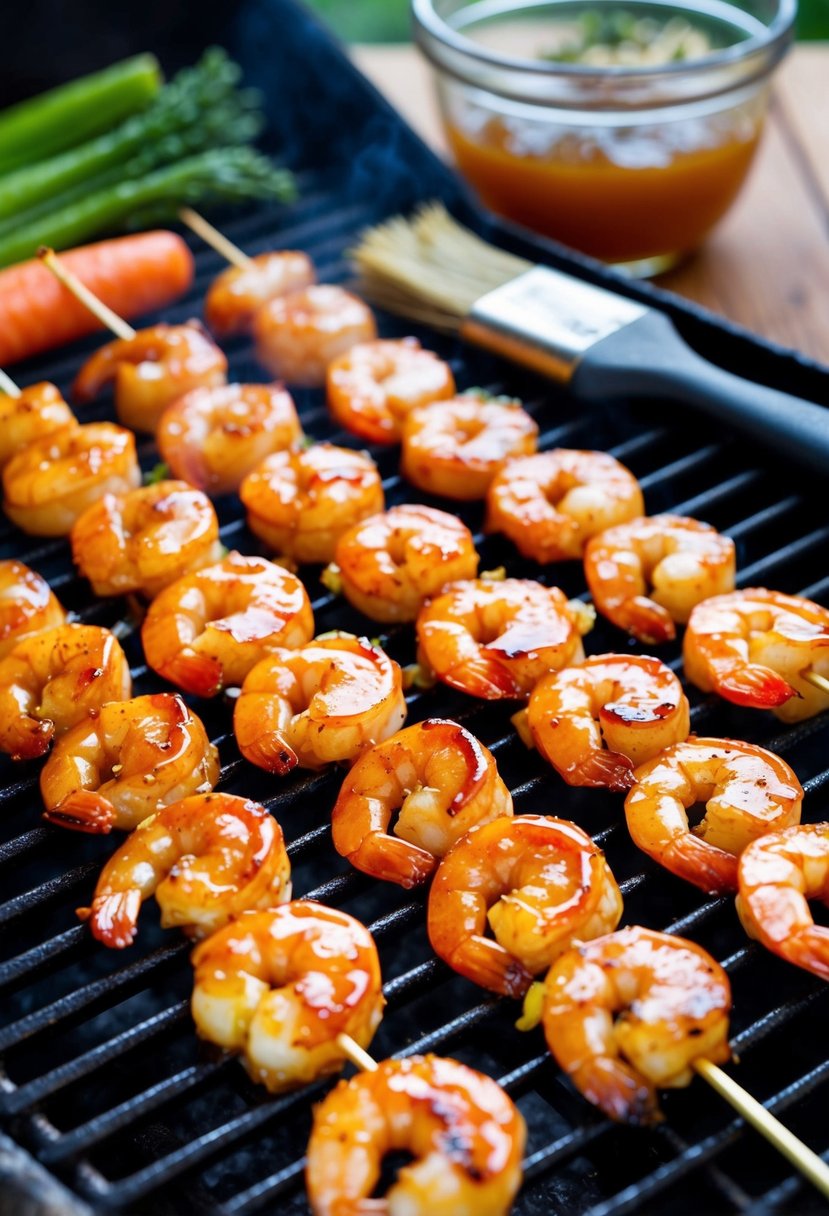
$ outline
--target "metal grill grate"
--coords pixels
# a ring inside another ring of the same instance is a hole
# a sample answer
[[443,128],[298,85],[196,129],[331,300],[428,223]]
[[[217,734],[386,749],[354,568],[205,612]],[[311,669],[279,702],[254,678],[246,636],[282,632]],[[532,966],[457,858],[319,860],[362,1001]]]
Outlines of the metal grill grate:
[[[39,826],[36,767],[6,765],[2,793],[0,993],[0,1109],[16,1138],[92,1206],[130,1212],[305,1212],[302,1172],[312,1104],[328,1083],[277,1098],[252,1085],[240,1065],[195,1040],[189,1014],[189,946],[175,933],[161,934],[153,904],[144,909],[138,943],[126,952],[106,952],[74,918],[73,909],[88,900],[101,861],[116,844]],[[700,1083],[665,1099],[666,1123],[648,1133],[614,1126],[599,1116],[562,1080],[537,1031],[525,1037],[512,1029],[518,1006],[485,996],[432,957],[425,934],[423,893],[407,894],[353,872],[329,845],[328,818],[340,780],[338,773],[271,778],[240,760],[230,730],[230,705],[192,702],[221,751],[222,789],[260,799],[276,814],[290,843],[295,893],[342,906],[372,926],[386,977],[387,1014],[371,1050],[379,1057],[429,1050],[452,1054],[498,1078],[526,1114],[530,1137],[518,1213],[586,1213],[818,1210],[817,1198]],[[744,936],[729,900],[709,899],[652,865],[627,840],[618,796],[568,788],[513,735],[505,709],[439,689],[409,695],[409,722],[438,713],[463,722],[493,750],[519,812],[554,813],[578,821],[602,844],[626,898],[625,919],[688,934],[725,962],[735,988],[733,1034],[743,1083],[821,1153],[829,1148],[824,1112],[829,1065],[823,1058],[827,987],[766,954]],[[687,426],[662,409],[584,413],[564,393],[516,369],[422,332],[422,340],[450,359],[462,388],[477,384],[523,397],[542,428],[542,444],[602,447],[626,462],[643,484],[648,510],[697,513],[735,539],[742,585],[763,584],[828,600],[829,523],[821,506],[779,468],[709,427]],[[343,249],[376,214],[369,205],[343,205],[337,175],[306,173],[300,182],[302,203],[275,216],[263,211],[229,225],[230,235],[252,253],[278,243],[308,249],[326,281],[346,277]],[[829,779],[823,718],[782,730],[770,716],[743,711],[691,690],[692,730],[751,739],[782,753],[806,786],[805,820],[826,819]],[[123,616],[123,603],[94,602],[72,571],[64,541],[31,541],[5,526],[0,545],[42,572],[79,619],[110,625]],[[504,540],[480,535],[480,503],[459,510],[476,535],[484,568],[498,565],[584,595],[583,576],[577,563],[540,569],[516,556]],[[313,570],[307,576],[318,632],[333,627],[378,632],[342,602],[322,593]],[[217,502],[225,545],[253,553],[262,549],[246,529],[235,496]],[[297,399],[309,434],[356,445],[353,439],[332,430],[320,393],[302,392]],[[196,247],[197,279],[193,296],[168,314],[175,321],[191,316],[219,263],[212,253]],[[36,370],[66,389],[91,340]],[[376,453],[390,504],[416,497],[398,480],[395,450]],[[138,694],[159,689],[133,632],[125,641]],[[401,663],[414,660],[413,632],[409,627],[385,630],[382,642]],[[242,340],[229,349],[233,378],[263,378]],[[593,654],[629,643],[601,620],[587,642]],[[146,442],[139,451],[145,469],[157,458]],[[386,317],[385,334],[405,332]],[[107,402],[84,417],[108,414]],[[677,647],[666,656],[681,670]]]

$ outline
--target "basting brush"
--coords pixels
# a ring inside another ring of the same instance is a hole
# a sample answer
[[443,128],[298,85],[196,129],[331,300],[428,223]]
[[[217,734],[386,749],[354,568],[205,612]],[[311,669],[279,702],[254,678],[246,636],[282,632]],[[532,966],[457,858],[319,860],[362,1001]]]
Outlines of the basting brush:
[[694,407],[824,474],[829,467],[829,409],[736,376],[701,358],[683,341],[666,314],[557,270],[536,265],[491,245],[454,220],[439,202],[423,206],[412,219],[396,217],[368,231],[352,254],[367,294],[378,306],[438,329],[459,333],[464,339],[567,384],[577,398],[589,402],[631,397],[666,397]]

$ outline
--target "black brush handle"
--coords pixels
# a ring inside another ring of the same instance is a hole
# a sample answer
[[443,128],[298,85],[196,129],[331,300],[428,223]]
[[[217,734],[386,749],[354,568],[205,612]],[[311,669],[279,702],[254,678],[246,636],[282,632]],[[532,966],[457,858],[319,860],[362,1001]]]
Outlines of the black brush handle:
[[666,315],[652,311],[593,345],[581,359],[570,382],[575,394],[585,400],[643,396],[660,396],[687,404],[773,448],[779,453],[825,474],[829,469],[829,409],[824,407],[744,379],[723,370],[701,358],[686,345]]

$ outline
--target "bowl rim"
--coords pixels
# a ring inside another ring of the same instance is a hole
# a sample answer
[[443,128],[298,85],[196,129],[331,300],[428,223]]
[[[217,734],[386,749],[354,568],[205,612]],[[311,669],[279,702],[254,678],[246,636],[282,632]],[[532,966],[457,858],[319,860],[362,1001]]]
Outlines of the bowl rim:
[[[582,81],[615,79],[618,83],[693,76],[743,61],[763,52],[770,53],[770,67],[779,61],[791,38],[797,11],[797,0],[777,0],[777,11],[762,34],[753,34],[744,40],[694,59],[637,67],[626,65],[601,65],[531,59],[501,54],[487,48],[458,32],[436,12],[433,0],[410,0],[416,36],[422,31],[459,54],[508,72],[522,72],[543,78]],[[714,11],[737,6],[726,0],[659,0],[660,7],[672,7],[690,12]],[[530,0],[530,6],[540,5],[551,0]],[[428,46],[419,38],[423,51],[431,58]],[[647,4],[650,0],[636,0],[640,4]]]

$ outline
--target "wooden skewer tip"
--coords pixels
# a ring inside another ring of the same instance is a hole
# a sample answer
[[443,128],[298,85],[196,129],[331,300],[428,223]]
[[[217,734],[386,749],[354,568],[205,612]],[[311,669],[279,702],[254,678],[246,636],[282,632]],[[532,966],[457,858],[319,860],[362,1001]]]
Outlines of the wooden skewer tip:
[[21,390],[18,386],[1,367],[0,369],[0,392],[10,397],[19,398],[21,394]]
[[803,678],[820,691],[829,694],[829,678],[813,671],[809,670],[803,673]]
[[244,270],[252,268],[254,264],[253,260],[195,210],[189,207],[184,207],[179,210],[179,217],[181,221],[233,266]]
[[37,249],[37,256],[55,276],[95,317],[119,339],[130,340],[136,336],[136,331],[122,318],[105,304],[70,270],[62,264],[52,248],[42,246]]
[[378,1065],[370,1055],[348,1034],[342,1033],[336,1037],[336,1042],[342,1052],[356,1067],[362,1071],[372,1072],[377,1070]]

